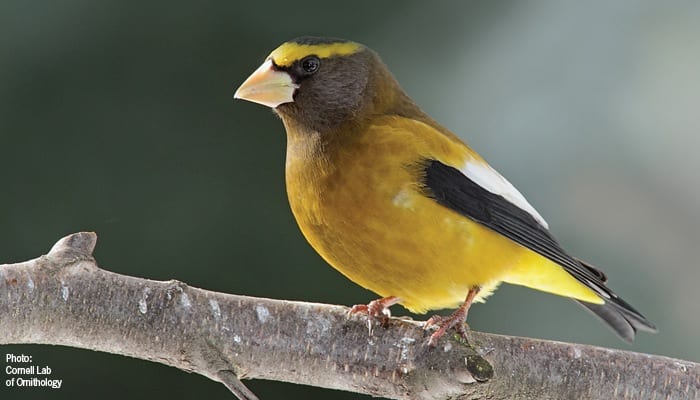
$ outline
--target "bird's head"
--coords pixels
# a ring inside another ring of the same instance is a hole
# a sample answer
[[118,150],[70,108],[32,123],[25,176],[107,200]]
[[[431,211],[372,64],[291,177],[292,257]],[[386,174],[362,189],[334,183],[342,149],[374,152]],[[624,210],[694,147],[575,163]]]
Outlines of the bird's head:
[[332,129],[350,121],[356,122],[366,116],[384,113],[399,99],[410,102],[375,52],[361,44],[341,39],[310,37],[300,37],[282,44],[270,54],[259,68],[241,84],[233,97],[258,103],[272,108],[285,120],[291,120],[312,130],[321,131]]

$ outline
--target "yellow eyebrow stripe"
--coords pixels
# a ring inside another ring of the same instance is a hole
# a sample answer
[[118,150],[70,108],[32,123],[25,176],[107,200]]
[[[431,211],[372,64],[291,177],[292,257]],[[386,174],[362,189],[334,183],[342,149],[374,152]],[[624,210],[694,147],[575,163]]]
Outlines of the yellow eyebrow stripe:
[[306,56],[311,55],[315,55],[321,58],[325,58],[333,56],[338,56],[349,55],[357,52],[362,49],[362,45],[352,42],[344,42],[317,44],[310,45],[306,44],[300,44],[293,42],[288,42],[283,44],[273,51],[269,56],[275,64],[281,67],[289,67],[296,61],[301,59]]

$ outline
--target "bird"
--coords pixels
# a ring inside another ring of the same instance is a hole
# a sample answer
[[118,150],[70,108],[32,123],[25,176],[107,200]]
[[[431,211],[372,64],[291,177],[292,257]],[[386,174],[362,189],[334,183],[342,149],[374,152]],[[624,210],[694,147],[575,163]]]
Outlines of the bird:
[[468,311],[473,302],[483,302],[503,282],[522,286],[573,299],[601,319],[622,339],[631,343],[637,331],[657,332],[655,326],[608,287],[605,273],[566,252],[550,232],[546,221],[513,185],[452,132],[430,117],[408,96],[376,52],[361,43],[338,38],[302,36],[279,45],[237,89],[233,97],[270,107],[282,120],[287,138],[285,175],[287,198],[296,221],[305,239],[325,261],[350,280],[382,297],[367,304],[353,306],[352,312],[365,312],[376,319],[390,315],[389,308],[397,303],[417,314],[440,309],[456,309],[449,317],[432,316],[424,327],[435,329],[427,342],[434,347],[445,333],[452,329],[466,340]]

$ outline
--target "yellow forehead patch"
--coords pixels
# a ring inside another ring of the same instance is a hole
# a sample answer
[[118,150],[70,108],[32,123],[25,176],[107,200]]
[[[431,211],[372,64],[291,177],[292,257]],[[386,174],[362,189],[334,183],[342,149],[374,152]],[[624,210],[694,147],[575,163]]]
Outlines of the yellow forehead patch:
[[343,42],[316,44],[301,44],[294,42],[288,42],[281,45],[270,54],[268,58],[272,59],[276,65],[283,67],[289,67],[296,61],[310,55],[315,55],[321,58],[325,58],[333,56],[341,56],[355,53],[362,49],[362,45],[352,42]]

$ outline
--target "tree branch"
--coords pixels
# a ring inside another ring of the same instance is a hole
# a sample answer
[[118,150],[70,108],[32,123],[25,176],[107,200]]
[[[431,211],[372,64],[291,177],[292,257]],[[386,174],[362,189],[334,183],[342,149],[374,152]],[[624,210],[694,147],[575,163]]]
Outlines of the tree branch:
[[346,307],[229,295],[190,287],[178,281],[162,282],[121,275],[100,269],[91,255],[97,239],[95,233],[77,233],[61,239],[47,255],[25,262],[0,266],[0,344],[21,343],[57,344],[114,353],[157,362],[200,374],[224,384],[240,399],[257,398],[238,379],[269,379],[350,391],[395,399],[437,399],[460,398],[523,399],[695,398],[700,397],[700,365],[688,361],[582,345],[471,332],[471,342],[477,351],[453,338],[443,338],[435,349],[427,346],[428,335],[417,322],[392,318],[386,327],[374,327],[370,336],[366,317],[359,315],[348,318]]

